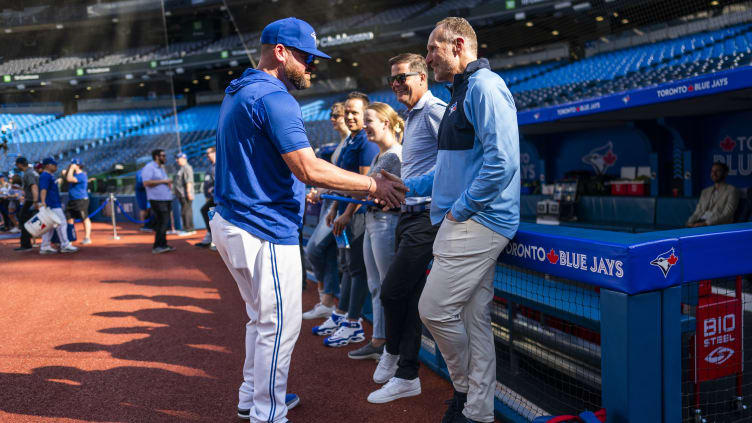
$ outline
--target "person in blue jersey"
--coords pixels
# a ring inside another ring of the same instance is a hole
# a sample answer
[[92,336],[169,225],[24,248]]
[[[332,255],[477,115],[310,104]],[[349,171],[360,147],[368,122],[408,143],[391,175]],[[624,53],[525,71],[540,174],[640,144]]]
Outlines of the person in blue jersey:
[[87,174],[83,171],[83,166],[78,159],[74,158],[71,162],[65,174],[65,178],[69,184],[69,199],[65,210],[68,220],[68,225],[74,225],[76,219],[81,219],[84,225],[85,237],[80,243],[86,245],[91,243],[91,222],[88,216],[89,202],[88,189],[87,191],[88,181]]
[[215,212],[210,221],[212,237],[219,253],[237,284],[249,318],[246,328],[246,356],[243,369],[243,381],[239,389],[238,416],[256,422],[287,422],[288,400],[295,402],[297,397],[287,398],[286,391],[291,356],[302,322],[302,273],[298,231],[302,224],[306,184],[338,190],[365,192],[391,206],[398,206],[403,200],[406,189],[400,182],[385,178],[376,178],[345,171],[317,157],[310,145],[304,128],[300,106],[288,91],[309,88],[314,57],[329,59],[327,55],[316,48],[316,31],[307,23],[294,17],[269,23],[261,34],[260,60],[256,69],[250,68],[228,85],[220,110],[216,142]]
[[60,241],[60,253],[73,253],[79,250],[68,241],[67,231],[67,226],[65,217],[60,200],[60,194],[54,174],[57,170],[57,163],[52,157],[43,159],[42,164],[44,170],[39,178],[39,200],[38,209],[48,207],[52,213],[56,215],[62,224],[56,227],[54,231],[48,231],[42,235],[42,244],[40,248],[40,254],[51,254],[58,253],[58,250],[52,248],[51,243],[52,235],[56,232]]
[[[348,240],[348,245],[344,248],[340,247],[338,251],[341,273],[341,285],[340,300],[334,312],[320,325],[313,328],[313,333],[320,336],[331,335],[323,340],[324,345],[331,347],[340,347],[356,342],[361,342],[366,339],[362,323],[361,312],[368,295],[367,271],[363,253],[363,246],[365,238],[365,214],[366,208],[352,203],[334,201],[326,218],[326,224],[332,227],[332,232],[335,237],[345,236]],[[368,140],[364,125],[366,109],[369,104],[368,96],[359,92],[351,92],[346,98],[344,111],[346,124],[350,132],[337,161],[338,166],[348,171],[368,174],[373,159],[379,154],[379,146]]]
[[413,196],[431,195],[431,222],[440,225],[433,247],[434,262],[417,306],[421,319],[432,335],[446,362],[455,392],[443,419],[444,423],[494,422],[494,404],[496,357],[490,317],[490,304],[493,298],[493,278],[498,256],[517,231],[519,220],[520,175],[519,164],[519,141],[516,109],[512,95],[499,75],[491,71],[487,59],[477,59],[477,37],[471,25],[464,18],[450,17],[438,22],[428,39],[426,62],[433,70],[435,79],[441,82],[452,82],[452,95],[439,127],[437,160],[434,172],[404,180]]

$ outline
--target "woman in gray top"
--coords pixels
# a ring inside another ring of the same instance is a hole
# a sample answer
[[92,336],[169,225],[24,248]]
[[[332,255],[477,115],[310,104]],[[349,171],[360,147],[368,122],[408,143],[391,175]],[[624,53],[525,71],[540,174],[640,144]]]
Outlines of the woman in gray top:
[[[380,298],[381,283],[393,259],[395,251],[396,229],[400,212],[385,212],[377,208],[370,208],[366,215],[366,228],[363,249],[368,285],[371,294],[373,313],[373,335],[370,343],[349,353],[349,357],[356,359],[380,357],[384,348],[385,336],[384,313]],[[372,175],[384,170],[398,176],[401,174],[402,149],[401,141],[406,124],[388,104],[375,102],[368,105],[365,116],[365,130],[369,141],[378,145],[380,151],[371,164],[368,175]]]

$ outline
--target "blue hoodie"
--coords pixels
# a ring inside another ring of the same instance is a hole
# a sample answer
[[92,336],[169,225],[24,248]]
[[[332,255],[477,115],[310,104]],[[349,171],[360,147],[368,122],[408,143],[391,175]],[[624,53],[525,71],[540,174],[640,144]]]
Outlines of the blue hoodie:
[[259,238],[278,244],[298,245],[298,230],[302,224],[305,185],[296,178],[284,161],[281,155],[310,146],[304,127],[299,105],[280,80],[264,72],[248,68],[241,77],[230,82],[220,109],[216,141],[216,168],[214,198],[217,212],[226,220]]
[[410,196],[432,196],[431,219],[433,224],[439,224],[450,210],[455,220],[462,222],[470,218],[509,239],[513,239],[519,224],[520,194],[519,140],[516,109],[512,95],[500,76],[491,71],[487,59],[479,59],[469,64],[463,74],[454,75],[452,97],[441,122],[438,135],[438,152],[435,170],[425,175],[405,180]]

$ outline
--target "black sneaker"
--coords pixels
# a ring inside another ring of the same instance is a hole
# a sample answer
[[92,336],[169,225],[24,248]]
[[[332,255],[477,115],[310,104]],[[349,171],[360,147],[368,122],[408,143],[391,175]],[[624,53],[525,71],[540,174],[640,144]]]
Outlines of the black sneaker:
[[18,247],[13,249],[15,250],[13,251],[18,252],[26,252],[31,251],[34,249],[31,247]]
[[[286,405],[289,411],[294,408],[301,403],[298,394],[288,393],[286,396]],[[245,420],[250,420],[250,409],[243,409],[237,408],[237,414],[238,418]],[[289,421],[288,419],[288,423],[292,423]]]
[[448,407],[440,423],[454,423],[461,422],[463,423],[467,420],[462,413],[465,404],[467,400],[467,393],[461,393],[455,390],[454,394],[452,399],[445,401]]

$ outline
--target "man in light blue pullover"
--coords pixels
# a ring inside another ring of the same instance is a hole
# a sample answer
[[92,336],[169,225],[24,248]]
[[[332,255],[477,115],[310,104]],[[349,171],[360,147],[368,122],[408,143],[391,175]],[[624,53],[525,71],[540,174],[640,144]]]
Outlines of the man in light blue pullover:
[[432,196],[431,219],[433,224],[441,224],[433,246],[434,262],[419,303],[421,319],[433,336],[446,362],[456,392],[442,423],[494,422],[495,352],[489,305],[493,298],[493,279],[497,257],[518,229],[520,184],[518,127],[513,97],[502,79],[490,69],[487,59],[477,59],[477,40],[474,30],[464,18],[449,17],[439,22],[429,37],[426,62],[433,69],[436,81],[453,81],[451,99],[441,122],[438,135],[438,155],[434,172],[404,181],[413,196]]

